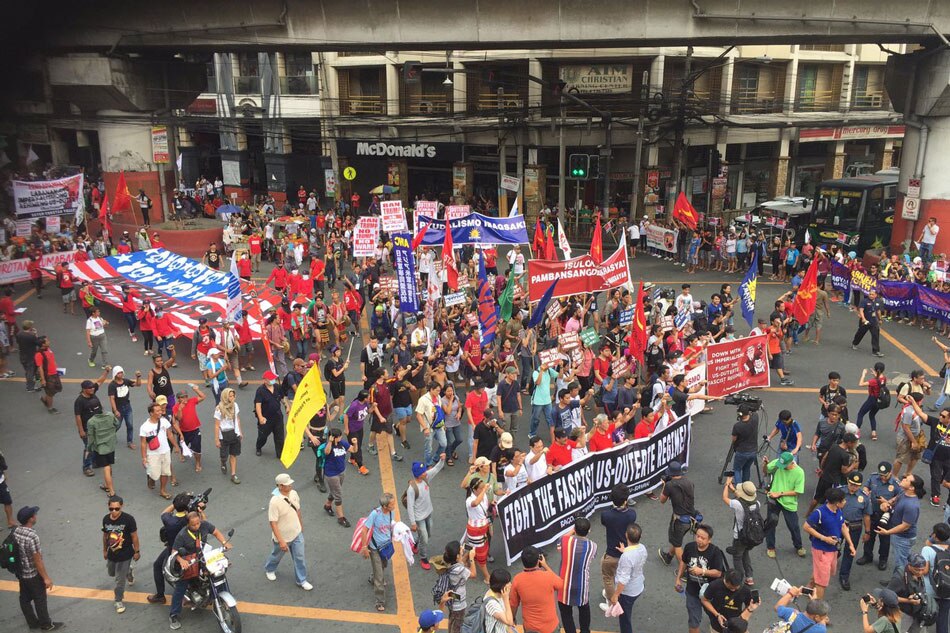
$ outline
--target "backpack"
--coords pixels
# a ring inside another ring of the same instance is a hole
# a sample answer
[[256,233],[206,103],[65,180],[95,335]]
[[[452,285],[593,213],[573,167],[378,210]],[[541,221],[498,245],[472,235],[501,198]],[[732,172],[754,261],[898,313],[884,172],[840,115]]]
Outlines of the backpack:
[[889,390],[885,383],[879,386],[879,394],[876,401],[876,405],[878,409],[884,409],[888,408],[891,404],[891,395]]
[[[792,629],[792,624],[799,614],[796,611],[789,620],[781,620],[772,624],[763,631],[763,633],[791,633]],[[817,624],[813,622],[801,629],[800,633],[804,633]]]
[[944,600],[950,598],[950,548],[944,548],[942,549],[934,547],[935,553],[935,558],[932,565],[931,578],[931,583],[933,587],[936,598]]
[[487,612],[485,607],[488,599],[497,600],[493,598],[484,598],[480,596],[471,601],[465,611],[461,628],[461,633],[487,633]]
[[765,529],[764,520],[760,511],[760,505],[758,502],[751,504],[743,500],[739,500],[744,510],[744,519],[742,527],[738,530],[738,540],[747,547],[755,547],[761,544],[765,538]]
[[12,574],[17,575],[20,569],[20,554],[15,540],[14,533],[16,528],[13,528],[0,545],[0,568],[6,569]]
[[450,582],[448,569],[442,573],[438,574],[436,581],[432,588],[432,593],[433,603],[436,605],[440,605],[443,597],[450,589]]
[[[897,385],[897,388],[895,394],[899,396],[902,395],[908,395],[910,392],[910,387],[908,382],[902,382]],[[904,406],[900,401],[895,398],[895,406]],[[904,391],[905,387],[908,388]]]
[[[406,490],[401,497],[401,502],[404,508],[408,509],[408,486]],[[409,480],[409,484],[413,489],[418,498],[419,491],[418,486],[415,479]]]

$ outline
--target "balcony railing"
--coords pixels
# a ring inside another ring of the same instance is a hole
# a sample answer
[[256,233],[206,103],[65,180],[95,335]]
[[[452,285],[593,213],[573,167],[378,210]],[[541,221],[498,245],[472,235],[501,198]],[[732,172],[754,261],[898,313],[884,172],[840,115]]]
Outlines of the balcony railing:
[[864,109],[869,110],[877,110],[886,108],[883,91],[879,90],[874,90],[870,91],[857,91],[853,94],[852,103],[852,109],[860,110]]
[[477,111],[485,111],[496,112],[502,110],[520,110],[524,108],[525,104],[525,97],[516,94],[508,95],[502,95],[500,100],[498,94],[479,94],[475,106]]
[[235,78],[235,94],[261,94],[261,78],[258,76],[239,76]]
[[444,94],[420,94],[418,95],[407,95],[405,99],[404,114],[415,115],[429,115],[446,114],[452,112],[452,104],[448,96]]
[[833,90],[824,90],[822,91],[809,91],[801,92],[796,100],[796,110],[802,112],[827,111],[835,111],[839,109],[839,94]]
[[317,94],[317,80],[315,75],[298,75],[296,76],[284,76],[279,78],[280,92],[284,95],[313,95]]
[[754,114],[782,112],[782,106],[781,99],[778,98],[775,91],[740,91],[733,94],[731,105],[732,112],[736,114]]
[[376,95],[364,95],[360,96],[355,96],[341,100],[341,114],[348,115],[378,115],[385,114],[385,105],[382,96]]

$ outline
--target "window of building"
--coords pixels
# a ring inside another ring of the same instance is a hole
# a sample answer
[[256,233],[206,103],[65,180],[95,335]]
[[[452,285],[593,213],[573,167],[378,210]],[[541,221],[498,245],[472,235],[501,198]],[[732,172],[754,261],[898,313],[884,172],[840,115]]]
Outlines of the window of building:
[[298,95],[317,94],[316,76],[311,52],[289,52],[284,54],[284,64],[285,76],[280,78],[281,94]]
[[260,94],[261,88],[258,53],[239,53],[237,56],[239,75],[236,81],[235,92],[239,94]]

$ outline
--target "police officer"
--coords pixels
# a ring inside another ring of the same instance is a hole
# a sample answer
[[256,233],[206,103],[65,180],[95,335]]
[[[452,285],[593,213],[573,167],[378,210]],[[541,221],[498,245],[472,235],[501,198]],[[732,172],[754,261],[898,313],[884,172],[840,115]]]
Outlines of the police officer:
[[[842,512],[853,543],[858,543],[863,531],[867,540],[871,530],[872,503],[869,496],[862,488],[863,476],[860,472],[853,472],[848,476],[845,497],[845,505]],[[843,590],[850,591],[850,583],[849,578],[854,559],[846,547],[843,552],[839,572],[839,583]]]
[[[882,516],[881,501],[892,501],[903,493],[897,479],[892,476],[892,464],[884,460],[878,464],[877,472],[869,477],[863,491],[870,496],[872,507],[871,526],[877,526]],[[880,538],[878,569],[883,570],[887,569],[887,563],[890,547],[890,537],[886,535],[878,535],[871,529],[864,544],[863,556],[855,562],[859,565],[866,565],[873,562],[873,553],[875,538]]]

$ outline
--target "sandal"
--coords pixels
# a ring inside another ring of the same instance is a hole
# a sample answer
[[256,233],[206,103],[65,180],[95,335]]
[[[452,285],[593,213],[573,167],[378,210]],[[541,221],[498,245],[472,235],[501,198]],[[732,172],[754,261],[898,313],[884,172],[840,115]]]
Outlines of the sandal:
[[166,492],[164,493],[159,493],[159,496],[167,500],[172,498],[170,494]]
[[381,603],[377,603],[375,607],[377,612],[384,612],[385,610],[385,605]]
[[455,465],[455,461],[453,459],[449,458],[446,462],[447,466],[451,467]]
[[872,431],[871,436],[871,440],[873,441],[877,441],[878,438],[877,435],[876,431]]

